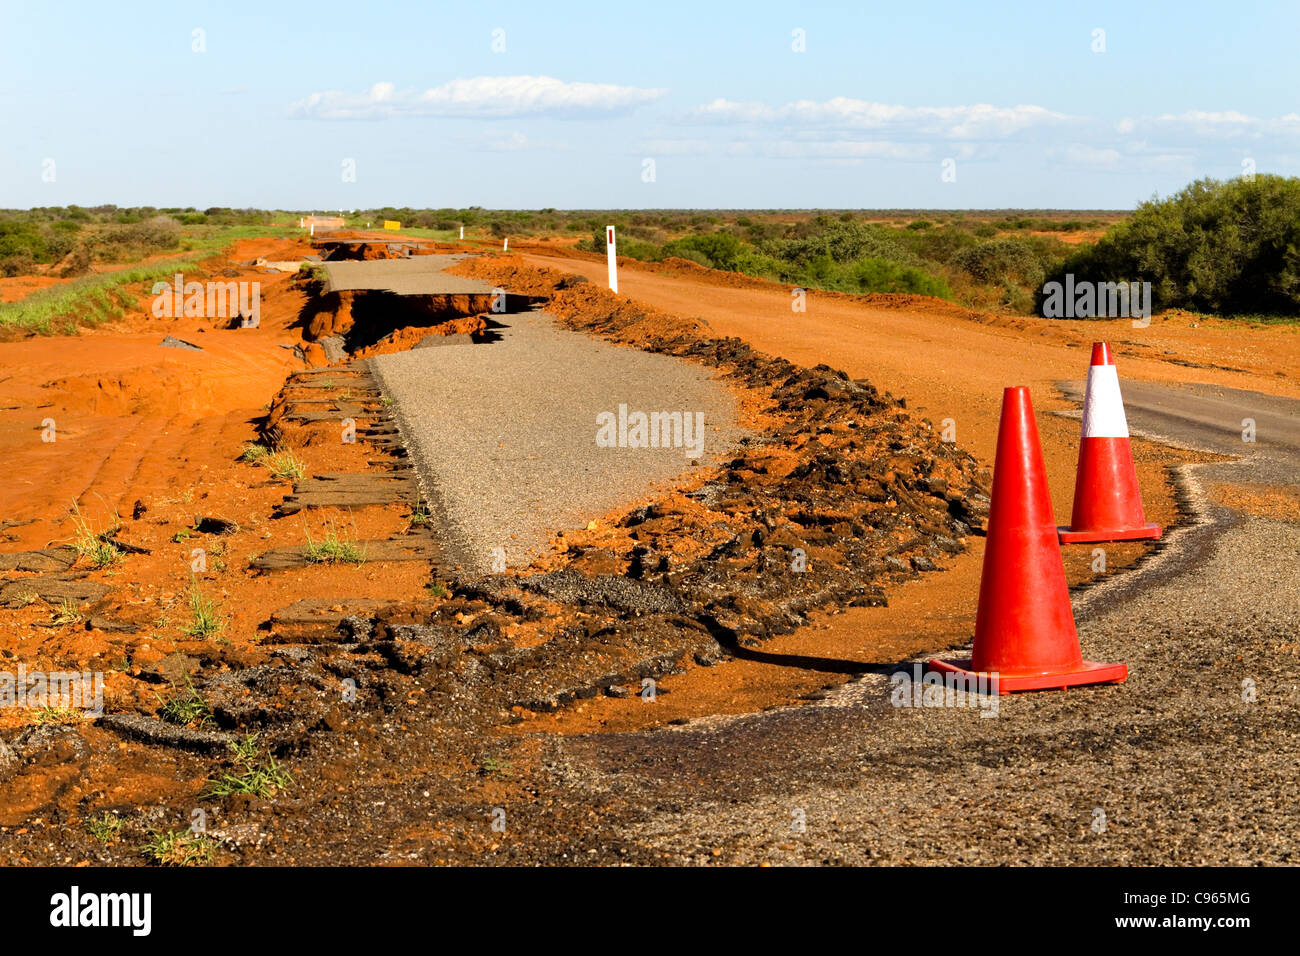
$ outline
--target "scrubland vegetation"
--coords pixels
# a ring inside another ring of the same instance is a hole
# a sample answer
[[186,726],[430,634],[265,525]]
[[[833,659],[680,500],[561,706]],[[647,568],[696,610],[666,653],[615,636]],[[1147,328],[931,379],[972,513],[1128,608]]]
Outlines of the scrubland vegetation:
[[[619,255],[652,262],[676,257],[714,268],[806,287],[856,293],[887,292],[937,296],[975,309],[1026,314],[1040,310],[1043,284],[1071,273],[1080,281],[1151,281],[1156,309],[1178,307],[1214,314],[1288,319],[1300,314],[1300,179],[1261,175],[1251,180],[1197,181],[1171,197],[1143,202],[1134,213],[1110,211],[1014,210],[863,210],[838,212],[786,210],[526,210],[377,208],[346,213],[346,229],[378,228],[384,220],[397,220],[405,234],[452,240],[464,226],[466,239],[560,237],[589,252],[605,252],[604,227],[617,226]],[[194,271],[199,259],[242,237],[299,235],[298,212],[233,209],[71,207],[0,211],[0,275],[43,274],[76,279],[0,307],[0,325],[47,333],[118,315],[130,302],[122,287],[180,269]],[[110,273],[113,263],[146,263]]]
[[1072,272],[1076,277],[1151,282],[1155,309],[1179,308],[1224,315],[1300,316],[1300,179],[1261,174],[1252,180],[1198,180],[1170,198],[1142,203],[1132,215],[1107,232],[1096,244],[1079,249],[1053,271],[1053,279]]

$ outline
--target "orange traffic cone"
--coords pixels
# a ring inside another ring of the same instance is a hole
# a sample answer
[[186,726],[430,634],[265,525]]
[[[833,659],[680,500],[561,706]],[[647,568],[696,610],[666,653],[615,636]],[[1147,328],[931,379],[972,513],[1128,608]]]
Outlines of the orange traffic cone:
[[1028,387],[1018,386],[1004,390],[972,658],[967,661],[930,661],[930,667],[944,673],[986,677],[998,693],[1125,681],[1127,665],[1100,664],[1083,660],[1074,621],[1035,421]]
[[1061,543],[1067,544],[1160,538],[1161,527],[1145,520],[1116,369],[1107,342],[1094,343],[1087,381],[1071,526],[1059,531]]

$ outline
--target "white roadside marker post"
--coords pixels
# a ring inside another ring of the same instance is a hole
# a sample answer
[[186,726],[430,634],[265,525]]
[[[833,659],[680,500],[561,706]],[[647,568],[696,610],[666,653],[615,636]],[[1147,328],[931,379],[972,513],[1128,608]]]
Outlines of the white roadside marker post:
[[618,294],[618,286],[615,231],[614,225],[609,225],[606,230],[607,238],[608,284],[611,291]]
[[464,238],[464,228],[462,224],[460,227],[459,237],[462,241]]
[[508,236],[503,239],[503,251],[508,251]]

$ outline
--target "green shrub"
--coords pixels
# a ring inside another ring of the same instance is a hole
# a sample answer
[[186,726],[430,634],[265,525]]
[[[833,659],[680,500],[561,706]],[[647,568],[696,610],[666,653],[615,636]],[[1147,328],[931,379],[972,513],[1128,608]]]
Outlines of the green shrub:
[[33,274],[36,267],[36,260],[30,252],[22,251],[0,258],[0,275],[8,277]]
[[978,241],[971,233],[957,226],[947,225],[941,228],[930,229],[920,232],[904,232],[902,236],[912,254],[920,260],[945,265],[953,265],[956,258],[963,250],[973,247]]
[[751,248],[744,248],[735,258],[734,267],[736,271],[751,276],[779,281],[792,281],[794,272],[790,265],[777,258],[759,252]]
[[734,269],[737,257],[741,253],[743,244],[739,238],[731,233],[716,232],[689,236],[667,242],[661,248],[661,253],[664,258],[671,257],[686,258],[714,268],[730,271]]
[[914,258],[898,235],[898,231],[886,227],[854,220],[847,221],[820,214],[811,220],[793,227],[791,237],[762,241],[757,248],[763,253],[798,263],[807,263],[819,258],[829,258],[832,262],[845,263],[865,258],[882,259],[915,265]]
[[1071,272],[1077,281],[1151,281],[1155,309],[1182,308],[1231,315],[1300,315],[1300,178],[1260,175],[1253,180],[1198,180],[1170,198],[1142,203],[1132,217],[1108,230],[1099,242],[1070,256],[1048,279],[1060,281]]
[[1045,272],[1044,265],[1031,242],[1016,237],[1008,237],[988,240],[962,250],[953,257],[953,264],[981,283],[1001,283],[1008,280],[1024,285],[1036,286],[1042,283]]
[[59,273],[60,278],[71,278],[84,275],[91,271],[91,254],[89,248],[83,244],[76,247]]
[[951,298],[951,292],[942,279],[934,278],[919,268],[903,265],[887,260],[868,258],[852,263],[846,271],[845,281],[852,286],[842,291],[905,293]]
[[689,248],[679,248],[670,253],[670,257],[690,261],[708,268],[714,268],[714,264],[707,255],[695,249]]

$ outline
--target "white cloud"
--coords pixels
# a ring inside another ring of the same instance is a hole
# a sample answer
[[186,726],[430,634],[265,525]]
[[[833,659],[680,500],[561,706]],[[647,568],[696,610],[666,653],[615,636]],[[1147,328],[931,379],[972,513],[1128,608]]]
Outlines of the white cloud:
[[798,140],[782,139],[758,143],[732,143],[727,150],[730,155],[756,155],[772,158],[795,159],[851,159],[855,160],[874,159],[915,160],[925,159],[931,156],[932,150],[929,145],[901,143],[886,141],[820,140]]
[[1049,162],[1101,171],[1111,171],[1163,175],[1195,175],[1200,166],[1197,149],[1156,145],[1143,141],[1130,141],[1111,145],[1074,142],[1047,149],[1045,156]]
[[697,156],[708,155],[716,152],[717,146],[715,142],[703,139],[675,138],[643,140],[628,152],[645,157],[672,156]]
[[887,159],[907,161],[927,160],[933,156],[933,149],[929,144],[903,143],[880,140],[865,141],[849,138],[814,137],[805,133],[792,137],[779,138],[747,136],[711,140],[699,138],[656,139],[643,141],[628,151],[633,154],[650,157],[665,156],[693,157],[698,156],[720,156],[753,158],[829,160],[859,162],[869,159]]
[[1300,136],[1300,114],[1291,113],[1278,117],[1256,117],[1235,110],[1217,111],[1190,110],[1182,113],[1140,117],[1126,117],[1116,124],[1116,129],[1126,135],[1139,130],[1153,135],[1188,140],[1258,139],[1267,136]]
[[494,118],[550,115],[564,117],[606,115],[627,111],[660,98],[667,90],[581,82],[568,82],[545,76],[511,76],[458,79],[423,91],[399,90],[391,82],[378,82],[362,95],[332,91],[316,92],[290,105],[290,114],[297,117],[329,120],[380,119],[403,116]]
[[485,152],[558,151],[568,150],[572,148],[568,143],[556,140],[538,140],[518,130],[489,129],[472,135],[461,135],[453,134],[455,140],[465,144],[465,148]]
[[482,135],[480,142],[480,148],[489,151],[495,151],[508,152],[524,150],[530,146],[529,138],[524,133],[517,131],[499,133],[491,132]]
[[1115,168],[1121,161],[1121,153],[1115,148],[1099,148],[1086,144],[1073,143],[1047,151],[1049,157],[1068,164],[1104,168]]
[[710,124],[749,124],[832,129],[864,129],[885,130],[955,139],[1007,137],[1033,127],[1054,124],[1073,119],[1067,115],[1033,105],[998,107],[986,104],[928,107],[911,107],[836,96],[826,101],[797,100],[776,107],[754,102],[735,102],[720,98],[692,110],[685,117],[686,122]]

